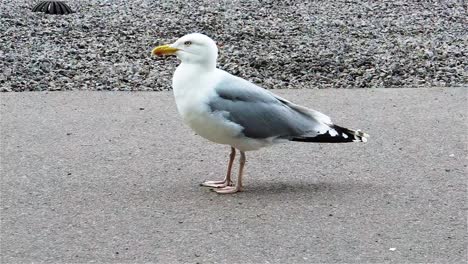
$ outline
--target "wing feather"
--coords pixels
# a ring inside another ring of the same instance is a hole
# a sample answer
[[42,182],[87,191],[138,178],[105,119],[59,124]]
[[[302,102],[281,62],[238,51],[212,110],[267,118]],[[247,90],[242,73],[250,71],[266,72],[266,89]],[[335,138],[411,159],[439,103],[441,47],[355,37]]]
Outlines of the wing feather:
[[327,123],[331,123],[330,118],[322,113],[294,104],[264,89],[241,78],[226,73],[226,76],[216,85],[215,90],[217,95],[208,102],[211,111],[216,112],[221,112],[225,118],[244,127],[242,132],[246,137],[259,139],[274,138],[279,138],[290,139],[300,136],[312,136],[320,134],[330,129]]

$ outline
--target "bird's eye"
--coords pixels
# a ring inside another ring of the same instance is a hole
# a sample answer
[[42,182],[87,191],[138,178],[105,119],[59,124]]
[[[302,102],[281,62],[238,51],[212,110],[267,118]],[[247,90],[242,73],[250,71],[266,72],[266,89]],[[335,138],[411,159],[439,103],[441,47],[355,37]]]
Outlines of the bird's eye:
[[183,43],[185,44],[184,45],[188,46],[192,44],[192,42],[191,41],[187,41]]

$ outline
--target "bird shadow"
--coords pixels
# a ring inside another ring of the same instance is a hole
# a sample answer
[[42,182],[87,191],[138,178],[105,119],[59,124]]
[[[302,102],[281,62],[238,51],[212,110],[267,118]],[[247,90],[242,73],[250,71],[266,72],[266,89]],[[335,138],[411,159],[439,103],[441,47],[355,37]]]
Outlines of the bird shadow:
[[254,185],[246,186],[241,194],[248,196],[249,195],[261,195],[284,194],[323,194],[328,193],[332,194],[335,193],[344,194],[352,192],[365,192],[377,188],[369,183],[364,183],[357,181],[348,181],[338,182],[306,182],[302,181],[298,182],[297,181],[279,182],[268,182],[258,183]]

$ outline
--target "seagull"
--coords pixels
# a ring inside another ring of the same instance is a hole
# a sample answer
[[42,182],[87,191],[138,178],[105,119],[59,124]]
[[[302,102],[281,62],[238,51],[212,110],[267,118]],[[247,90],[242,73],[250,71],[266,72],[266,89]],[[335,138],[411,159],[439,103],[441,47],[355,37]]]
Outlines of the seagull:
[[[317,111],[293,103],[279,96],[248,81],[217,68],[218,49],[216,43],[209,37],[200,33],[194,33],[183,36],[171,44],[155,47],[151,53],[158,56],[169,55],[176,55],[181,62],[175,70],[172,81],[173,92],[178,111],[185,123],[199,135],[213,142],[230,146],[230,152],[227,173],[223,180],[202,182],[202,186],[210,187],[219,194],[230,194],[242,191],[243,186],[242,180],[246,158],[245,152],[256,150],[279,143],[291,141],[327,143],[366,142],[368,135],[358,130],[354,130],[335,125],[328,116]],[[240,151],[239,166],[236,185],[231,180],[231,171],[236,154],[236,150]]]

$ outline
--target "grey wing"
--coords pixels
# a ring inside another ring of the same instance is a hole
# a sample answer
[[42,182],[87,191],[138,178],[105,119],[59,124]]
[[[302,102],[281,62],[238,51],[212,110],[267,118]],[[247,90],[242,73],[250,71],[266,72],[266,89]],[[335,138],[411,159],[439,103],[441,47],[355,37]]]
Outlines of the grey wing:
[[[228,74],[220,83],[218,83],[215,89],[217,95],[209,101],[208,105],[213,112],[221,112],[224,117],[232,122],[236,123],[243,127],[242,133],[247,137],[259,139],[270,138],[280,138],[289,139],[300,136],[307,135],[314,136],[330,128],[313,116],[313,113],[319,113],[309,109],[295,105],[281,98],[276,96],[270,92],[251,83],[245,80]],[[326,115],[321,115],[329,119]]]

